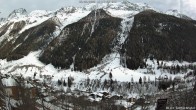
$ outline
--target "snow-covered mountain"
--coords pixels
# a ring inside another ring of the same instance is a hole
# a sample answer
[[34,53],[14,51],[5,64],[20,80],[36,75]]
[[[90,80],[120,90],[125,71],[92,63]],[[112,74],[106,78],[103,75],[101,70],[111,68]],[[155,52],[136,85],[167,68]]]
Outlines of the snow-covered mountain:
[[0,22],[5,22],[6,20],[6,18],[0,18]]
[[[63,88],[66,92],[70,88],[71,90],[88,91],[97,95],[101,91],[108,91],[113,90],[112,95],[123,94],[123,90],[127,87],[127,82],[138,82],[141,76],[145,82],[157,81],[156,79],[162,80],[168,75],[171,80],[185,78],[182,80],[194,80],[194,77],[187,77],[190,73],[195,71],[196,51],[196,22],[183,14],[183,20],[179,13],[171,10],[164,13],[153,8],[145,4],[136,4],[128,2],[118,2],[116,3],[103,3],[98,5],[94,4],[90,4],[84,7],[65,7],[52,11],[40,10],[36,10],[29,13],[24,9],[15,10],[10,14],[8,18],[0,19],[0,70],[1,76],[6,77],[10,75],[12,79],[3,80],[4,85],[10,86],[13,78],[20,76],[35,81],[47,83],[55,90],[63,89],[56,85],[59,81],[67,83],[72,79],[73,86]],[[140,96],[139,90],[135,90],[131,95],[129,90],[125,91],[127,98]],[[155,85],[145,89],[147,94],[151,95],[158,90]],[[111,89],[109,82],[115,80],[117,85]],[[89,79],[91,83],[95,84],[99,87],[90,86],[85,83]],[[99,97],[94,100],[101,100]],[[138,88],[137,84],[133,87]],[[102,83],[98,86],[98,82]],[[119,85],[125,85],[122,87]]]
[[21,8],[19,9],[17,9],[10,13],[8,17],[8,19],[11,19],[16,18],[16,19],[27,16],[27,11],[25,9]]
[[193,19],[185,15],[180,13],[180,12],[177,11],[179,10],[173,10],[171,9],[165,12],[165,13],[169,15],[175,16],[179,18],[190,20],[191,20]]

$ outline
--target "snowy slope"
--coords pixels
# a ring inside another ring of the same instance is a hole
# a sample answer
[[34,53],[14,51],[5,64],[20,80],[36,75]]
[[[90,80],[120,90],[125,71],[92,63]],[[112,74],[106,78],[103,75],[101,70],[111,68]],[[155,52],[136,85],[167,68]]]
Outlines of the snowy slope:
[[[73,23],[87,15],[91,11],[95,9],[99,9],[101,8],[105,10],[108,10],[112,15],[120,17],[123,13],[126,14],[135,14],[144,10],[149,9],[154,9],[145,4],[135,4],[128,2],[119,2],[115,3],[108,3],[110,4],[105,3],[99,4],[97,8],[96,5],[97,4],[90,4],[84,7],[64,7],[60,9],[54,11],[40,10],[31,11],[28,15],[25,9],[19,9],[15,10],[11,13],[7,19],[9,20],[3,23],[12,22],[10,21],[16,22],[22,20],[23,20],[27,21],[30,25],[37,22],[37,25],[44,21],[44,19],[51,17],[56,16],[60,19],[61,19],[61,22],[67,22],[69,23],[64,23],[65,25]],[[33,26],[28,26],[31,27]]]
[[[158,61],[154,60],[152,61],[148,59],[147,62],[149,68],[153,68],[151,69],[157,73],[155,74],[146,74],[148,70],[149,69],[144,69],[132,70],[123,67],[120,63],[120,55],[117,53],[113,53],[110,55],[106,56],[103,60],[101,64],[86,71],[82,72],[72,71],[71,69],[65,70],[63,70],[59,68],[55,68],[50,64],[46,65],[39,61],[38,58],[40,54],[41,51],[37,51],[31,53],[23,58],[16,61],[12,61],[8,62],[5,60],[0,60],[0,69],[2,74],[5,74],[20,75],[24,76],[25,78],[32,77],[33,79],[34,73],[37,73],[38,75],[36,78],[43,80],[42,78],[40,79],[39,75],[46,75],[53,76],[52,80],[56,82],[59,79],[65,79],[69,77],[70,76],[74,77],[74,81],[76,84],[88,78],[93,79],[98,79],[102,81],[102,83],[105,79],[109,79],[109,73],[111,72],[113,76],[113,79],[122,82],[127,82],[131,81],[131,78],[134,78],[134,82],[138,82],[139,78],[142,77],[142,78],[145,76],[150,78],[150,81],[154,81],[156,77],[157,78],[161,76],[164,77],[165,75],[172,76],[172,78],[176,77],[177,76],[183,77],[187,74],[183,74],[179,73],[174,75],[170,75],[168,72],[164,72],[160,69],[157,69],[158,65],[155,63]],[[183,62],[181,63],[177,61],[173,62],[169,61],[164,61],[164,64],[168,66],[177,65],[181,65],[179,66],[191,64],[193,63]],[[196,65],[196,62],[192,64]]]
[[166,10],[165,14],[171,15],[176,17],[185,19],[190,20],[191,20],[193,19],[185,15],[180,13],[180,12],[177,11],[179,10],[173,10],[171,9],[167,11]]
[[15,19],[22,18],[27,16],[27,11],[25,9],[21,8],[19,9],[17,9],[10,13],[8,17],[8,21],[10,19]]

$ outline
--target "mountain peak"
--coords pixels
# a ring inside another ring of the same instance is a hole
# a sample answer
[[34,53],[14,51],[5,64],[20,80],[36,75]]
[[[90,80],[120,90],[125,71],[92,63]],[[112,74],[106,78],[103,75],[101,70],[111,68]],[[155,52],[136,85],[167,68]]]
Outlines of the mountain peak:
[[171,9],[165,12],[166,14],[174,16],[180,18],[188,20],[192,20],[193,19],[179,12],[179,11],[175,9]]
[[131,10],[138,11],[142,11],[146,9],[154,9],[151,7],[147,5],[149,4],[143,3],[145,4],[139,3],[132,3],[128,1],[122,1],[124,2],[109,3],[102,3],[98,4],[98,5],[97,7],[95,3],[92,3],[86,6],[85,9],[90,10],[95,10],[95,8],[100,9],[100,8],[105,9],[121,10]]
[[18,9],[16,9],[9,14],[8,19],[17,18],[22,16],[26,16],[27,14],[27,13],[26,9],[20,8]]
[[75,7],[69,6],[71,7],[63,7],[58,10],[57,11],[57,12],[68,13],[74,13],[76,11],[76,7]]
[[101,9],[99,9],[91,11],[91,13],[89,13],[89,16],[95,16],[95,13],[100,16],[108,16],[107,12],[105,10]]
[[2,22],[6,21],[6,18],[0,18],[0,22]]
[[33,17],[37,17],[47,15],[50,13],[51,13],[51,11],[43,10],[35,10],[31,12],[28,14],[28,16]]

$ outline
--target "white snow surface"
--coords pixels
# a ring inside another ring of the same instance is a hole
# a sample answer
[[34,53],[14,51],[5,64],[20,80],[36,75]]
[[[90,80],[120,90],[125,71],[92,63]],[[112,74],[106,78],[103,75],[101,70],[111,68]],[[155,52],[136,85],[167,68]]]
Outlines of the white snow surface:
[[174,10],[170,9],[166,11],[165,14],[174,16],[180,18],[190,20],[192,20],[192,18],[185,15],[181,13],[177,10]]
[[33,17],[46,16],[51,13],[52,13],[52,11],[42,10],[35,10],[33,11],[28,14],[29,17]]
[[[15,61],[6,61],[6,59],[2,60],[0,60],[0,72],[3,74],[22,75],[26,78],[29,77],[33,77],[34,73],[36,73],[40,75],[46,75],[53,76],[52,81],[56,81],[59,79],[65,79],[71,76],[72,77],[74,78],[74,83],[78,83],[81,81],[83,81],[88,78],[93,79],[99,79],[103,82],[105,79],[109,79],[109,73],[111,72],[113,76],[113,79],[121,82],[125,82],[129,81],[130,83],[132,76],[134,80],[137,83],[139,79],[141,77],[143,78],[145,75],[148,79],[149,76],[151,81],[155,80],[155,77],[163,76],[165,75],[169,75],[169,73],[165,73],[161,72],[161,70],[156,69],[157,65],[155,59],[154,61],[148,60],[147,63],[149,65],[156,71],[156,75],[150,74],[144,74],[147,70],[145,69],[131,70],[127,68],[122,67],[120,64],[120,58],[119,60],[120,55],[117,53],[113,53],[109,55],[104,58],[103,59],[102,63],[90,69],[85,72],[72,71],[71,69],[64,70],[55,68],[54,66],[50,64],[46,65],[39,61],[38,58],[41,52],[42,51],[35,51],[37,52],[32,52],[28,55],[23,58],[20,59]],[[167,61],[163,62],[167,65],[182,65],[189,64],[188,62],[184,62],[180,63],[176,61],[177,62],[165,62]],[[171,75],[172,77],[179,76],[183,76],[182,74],[179,74],[175,75]],[[38,77],[38,75],[37,74],[36,78],[42,80],[44,80],[42,78]],[[6,84],[9,85],[11,84]]]
[[150,7],[146,4],[135,4],[128,2],[118,2],[116,3],[102,3],[98,5],[98,7],[96,7],[97,5],[94,3],[87,5],[84,7],[64,7],[60,9],[54,11],[42,10],[37,10],[33,11],[28,14],[24,16],[23,15],[11,18],[8,19],[3,22],[1,22],[0,26],[1,26],[6,23],[11,22],[17,22],[23,20],[27,22],[27,25],[19,32],[21,33],[25,30],[40,24],[49,18],[56,16],[57,16],[64,25],[61,27],[65,27],[67,25],[77,21],[82,18],[89,14],[92,10],[101,8],[111,13],[111,15],[118,17],[124,17],[124,15],[134,15],[144,10],[148,9],[152,9],[156,10],[154,8]]

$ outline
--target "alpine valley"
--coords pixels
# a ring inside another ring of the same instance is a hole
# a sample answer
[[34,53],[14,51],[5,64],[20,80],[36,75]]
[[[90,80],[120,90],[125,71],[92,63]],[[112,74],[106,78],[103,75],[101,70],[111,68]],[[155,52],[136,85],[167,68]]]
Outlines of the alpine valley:
[[119,2],[115,3],[101,3],[97,5],[92,3],[83,7],[64,7],[54,11],[40,10],[36,10],[29,13],[24,9],[16,9],[6,18],[0,18],[0,109],[5,110],[87,110],[155,110],[157,99],[167,99],[167,107],[185,106],[186,107],[195,107],[196,99],[196,86],[195,82],[196,78],[196,21],[185,15],[181,14],[175,10],[169,10],[165,12],[160,11],[151,7],[146,4],[136,4],[128,2]]

